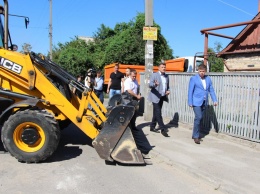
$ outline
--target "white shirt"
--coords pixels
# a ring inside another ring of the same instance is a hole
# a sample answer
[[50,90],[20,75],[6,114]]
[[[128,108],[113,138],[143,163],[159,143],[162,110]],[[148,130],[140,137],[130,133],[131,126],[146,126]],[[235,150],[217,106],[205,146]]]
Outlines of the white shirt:
[[[88,80],[88,76],[86,76],[85,79],[85,85],[88,89],[89,87]],[[91,82],[94,83],[94,79],[92,78],[90,78]]]
[[138,88],[138,84],[137,80],[135,80],[133,81],[130,77],[128,78],[124,81],[124,92],[128,90],[132,90],[136,95],[137,93]]
[[[205,91],[206,89],[206,83],[205,78],[203,79],[201,77],[202,84]],[[204,101],[206,98],[206,96],[204,96]]]
[[163,96],[165,96],[166,90],[166,79],[164,75],[163,76],[161,72],[160,72],[162,83],[163,91],[163,93],[164,91]]
[[99,90],[99,91],[103,90],[103,82],[104,82],[102,77],[98,77],[100,78],[96,77],[95,80],[97,86],[94,87],[95,90]]
[[205,79],[202,79],[201,77],[202,84],[204,89],[206,90],[206,83]]

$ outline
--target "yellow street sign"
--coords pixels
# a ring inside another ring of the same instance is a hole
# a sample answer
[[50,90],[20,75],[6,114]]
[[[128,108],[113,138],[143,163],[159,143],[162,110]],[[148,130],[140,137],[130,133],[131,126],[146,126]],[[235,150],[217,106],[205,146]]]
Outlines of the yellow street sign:
[[157,40],[157,27],[143,27],[143,40]]

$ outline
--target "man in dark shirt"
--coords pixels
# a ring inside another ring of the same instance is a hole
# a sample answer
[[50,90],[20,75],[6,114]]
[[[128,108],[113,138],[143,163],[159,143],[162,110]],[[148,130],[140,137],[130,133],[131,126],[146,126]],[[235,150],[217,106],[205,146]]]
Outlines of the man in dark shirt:
[[124,91],[124,83],[123,85],[124,79],[124,74],[122,73],[118,70],[119,68],[119,64],[115,64],[114,70],[115,71],[110,74],[110,77],[107,89],[107,93],[109,93],[109,97],[110,99],[113,95],[118,94],[122,94],[120,93]]

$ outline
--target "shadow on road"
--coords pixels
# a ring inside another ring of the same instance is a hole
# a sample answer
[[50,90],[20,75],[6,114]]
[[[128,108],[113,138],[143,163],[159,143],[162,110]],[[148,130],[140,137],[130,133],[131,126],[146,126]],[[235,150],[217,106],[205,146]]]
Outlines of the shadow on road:
[[82,150],[79,145],[87,145],[92,147],[92,140],[79,129],[73,124],[70,124],[69,126],[61,131],[61,137],[59,145],[57,149],[52,156],[45,161],[43,162],[49,163],[56,162],[73,159],[81,155],[82,154]]
[[210,132],[213,128],[217,134],[219,131],[219,125],[215,111],[213,105],[210,105],[206,107],[205,112],[203,119],[201,123],[201,127],[200,136],[202,138],[206,137]]
[[1,154],[6,152],[6,151],[3,145],[2,141],[0,141],[0,152]]
[[[92,147],[92,140],[79,129],[73,124],[70,124],[68,127],[61,131],[61,135],[60,142],[57,149],[53,154],[53,155],[43,162],[45,163],[49,163],[62,161],[67,160],[78,157],[78,156],[82,154],[82,149],[78,146],[81,145],[87,145]],[[0,141],[0,154],[5,153],[7,152],[4,148],[2,141]]]
[[179,125],[179,113],[177,112],[175,112],[173,117],[171,121],[168,123],[166,125],[167,128],[175,127],[176,129]]
[[[50,163],[64,161],[69,160],[75,158],[79,156],[83,153],[83,150],[79,147],[82,145],[86,145],[92,147],[92,149],[94,149],[92,145],[92,140],[73,124],[70,124],[69,126],[61,131],[61,136],[59,144],[57,150],[53,153],[51,157],[47,158],[43,163]],[[147,154],[148,154],[150,150],[151,150],[156,146],[151,146],[142,129],[143,128],[148,125],[150,124],[148,123],[143,123],[139,125],[136,127],[140,130],[134,131],[132,131],[135,140],[138,148],[142,153]],[[1,141],[0,142],[0,153],[5,151],[4,147]]]
[[[7,151],[5,150],[2,142],[2,141],[0,141],[0,153],[5,152]],[[1,126],[0,124],[0,138],[1,136],[2,124]]]
[[[137,146],[138,144],[138,148],[142,151],[141,152],[145,154],[149,153],[149,151],[153,149],[156,146],[151,146],[143,131],[143,128],[150,125],[150,122],[146,122],[148,123],[144,123],[137,125],[138,130],[139,128],[138,132],[135,132],[134,130],[133,135],[134,136]],[[138,133],[138,135],[134,134],[137,133]]]

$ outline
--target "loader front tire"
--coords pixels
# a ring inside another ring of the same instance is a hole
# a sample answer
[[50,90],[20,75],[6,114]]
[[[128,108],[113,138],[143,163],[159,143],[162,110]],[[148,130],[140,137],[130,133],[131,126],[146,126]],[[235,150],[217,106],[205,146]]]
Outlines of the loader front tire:
[[2,129],[1,138],[4,146],[7,151],[20,162],[35,163],[43,161],[53,154],[57,147],[59,143],[60,135],[60,131],[59,126],[53,115],[52,115],[45,110],[25,110],[23,111],[19,111],[8,118],[8,119],[4,124]]

